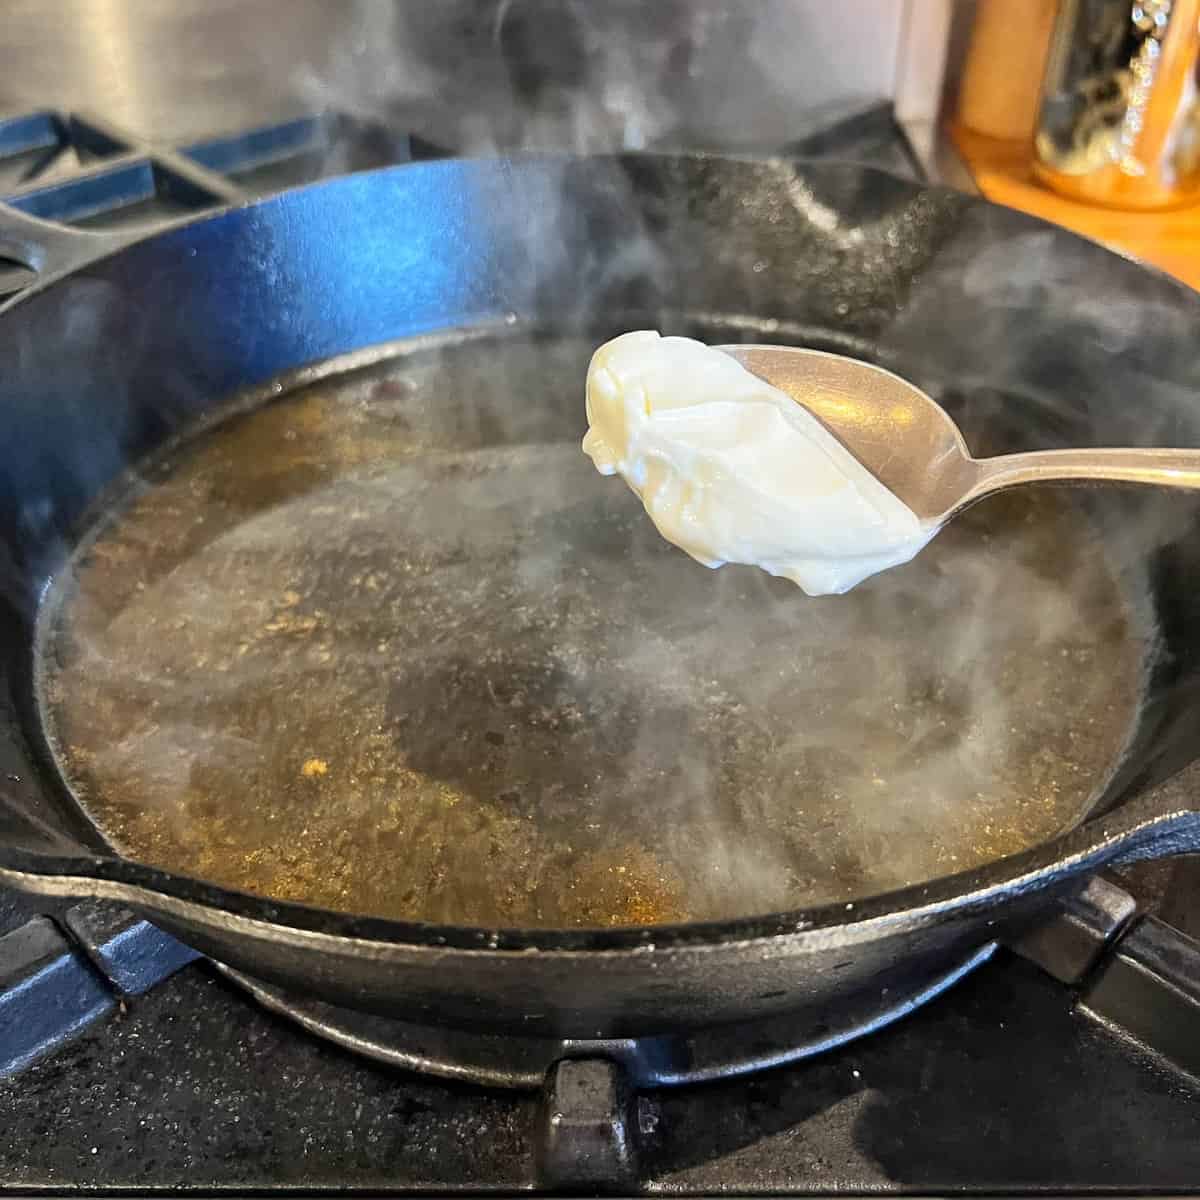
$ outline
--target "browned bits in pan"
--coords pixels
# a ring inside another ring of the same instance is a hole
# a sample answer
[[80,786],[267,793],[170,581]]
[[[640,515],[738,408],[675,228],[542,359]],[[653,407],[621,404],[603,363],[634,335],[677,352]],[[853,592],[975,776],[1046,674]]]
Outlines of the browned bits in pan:
[[751,569],[705,570],[659,539],[634,497],[598,477],[580,451],[582,378],[592,341],[520,337],[424,349],[321,383],[221,426],[144,470],[140,485],[85,547],[46,612],[44,700],[64,772],[103,831],[126,854],[238,888],[360,913],[483,926],[653,925],[839,902],[976,865],[1041,841],[1079,819],[1119,758],[1137,709],[1143,644],[1128,604],[1075,502],[1058,492],[997,497],[959,520],[914,562],[841,597],[816,601]]

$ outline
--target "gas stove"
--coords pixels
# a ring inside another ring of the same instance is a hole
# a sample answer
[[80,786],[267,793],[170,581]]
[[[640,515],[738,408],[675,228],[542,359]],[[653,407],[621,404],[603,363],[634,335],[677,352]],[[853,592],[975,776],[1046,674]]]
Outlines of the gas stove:
[[[1183,860],[1098,881],[1017,947],[984,947],[963,972],[849,1030],[832,1018],[828,1038],[797,1042],[783,1020],[650,1041],[550,1043],[437,1030],[331,1009],[252,982],[204,960],[131,912],[100,903],[37,901],[0,890],[0,1153],[0,1191],[374,1192],[637,1191],[666,1193],[1087,1192],[1187,1190],[1200,1183],[1200,942],[1200,867]],[[142,138],[93,114],[36,109],[0,119],[0,199],[34,216],[95,229],[129,229],[208,210],[325,176],[451,152],[402,129],[336,114],[290,117],[214,138],[176,142]],[[921,169],[886,106],[874,106],[775,150],[779,154],[848,158],[916,177]],[[0,294],[17,292],[34,277],[26,265],[0,262]]]
[[[516,1073],[504,1079],[507,1059],[498,1047],[488,1085],[395,1067],[376,1058],[388,1050],[384,1020],[354,1049],[296,1025],[296,1015],[268,1010],[220,972],[133,916],[95,905],[37,909],[5,897],[5,924],[17,930],[1,940],[0,1044],[10,1059],[0,1087],[0,1187],[16,1192],[51,1189],[271,1192],[278,1190],[408,1192],[612,1189],[684,1194],[883,1192],[1144,1192],[1190,1188],[1200,1176],[1200,1080],[1195,1075],[1196,945],[1151,917],[1142,918],[1118,954],[1081,986],[1066,985],[1015,951],[1001,950],[946,992],[885,1029],[789,1065],[699,1084],[637,1088],[617,1046],[557,1064],[536,1084]],[[1060,973],[1073,975],[1085,925],[1064,919],[1026,950]],[[21,1032],[37,1026],[45,1037],[33,1062],[11,1062]],[[1104,884],[1106,906],[1125,904],[1126,892]],[[1167,960],[1173,983],[1156,974]]]

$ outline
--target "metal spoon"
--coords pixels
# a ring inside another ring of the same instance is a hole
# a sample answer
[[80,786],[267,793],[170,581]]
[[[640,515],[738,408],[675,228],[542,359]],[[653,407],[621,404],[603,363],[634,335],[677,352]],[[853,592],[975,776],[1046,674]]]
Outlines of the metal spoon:
[[843,445],[921,520],[939,526],[970,505],[996,491],[1032,483],[1057,481],[1130,483],[1191,490],[1200,488],[1200,450],[1160,448],[1092,448],[1029,452],[981,459],[972,458],[959,430],[948,414],[926,393],[885,369],[835,354],[799,348],[765,345],[730,345],[718,347],[750,371],[812,412]]

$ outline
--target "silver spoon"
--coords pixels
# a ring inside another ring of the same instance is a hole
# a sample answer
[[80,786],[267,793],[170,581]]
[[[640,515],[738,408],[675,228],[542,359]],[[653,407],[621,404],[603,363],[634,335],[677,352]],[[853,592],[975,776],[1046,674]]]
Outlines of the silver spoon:
[[1160,448],[1092,448],[1029,452],[981,459],[972,458],[956,424],[929,395],[887,370],[839,355],[800,348],[766,345],[728,345],[718,347],[751,372],[811,411],[865,467],[922,520],[938,527],[973,503],[994,492],[1031,483],[1062,481],[1131,483],[1189,490],[1200,489],[1200,450]]

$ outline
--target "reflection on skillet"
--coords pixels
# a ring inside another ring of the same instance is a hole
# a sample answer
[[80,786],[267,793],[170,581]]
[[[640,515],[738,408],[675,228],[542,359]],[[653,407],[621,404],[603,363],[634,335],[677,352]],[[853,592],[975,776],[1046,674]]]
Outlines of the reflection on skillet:
[[661,540],[633,496],[598,477],[582,452],[582,380],[593,341],[515,335],[420,350],[318,384],[226,422],[143,470],[139,488],[87,538],[42,612],[43,703],[63,772],[103,832],[127,855],[238,888],[360,913],[488,926],[602,926],[738,916],[860,896],[969,867],[1038,842],[1077,821],[1112,770],[1136,715],[1143,649],[1120,591],[1080,515],[1059,493],[1011,494],[975,508],[915,561],[843,597],[813,600],[749,567],[707,571]]

